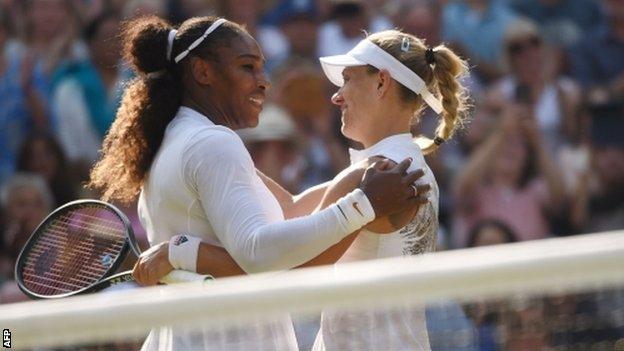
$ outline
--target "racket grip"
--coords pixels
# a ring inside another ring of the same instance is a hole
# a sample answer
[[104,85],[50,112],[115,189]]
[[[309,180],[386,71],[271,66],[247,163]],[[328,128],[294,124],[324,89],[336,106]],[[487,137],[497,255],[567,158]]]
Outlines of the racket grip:
[[210,275],[203,275],[187,271],[181,270],[173,270],[168,274],[162,278],[161,278],[160,282],[166,284],[171,284],[193,282],[204,282],[214,280],[214,277]]

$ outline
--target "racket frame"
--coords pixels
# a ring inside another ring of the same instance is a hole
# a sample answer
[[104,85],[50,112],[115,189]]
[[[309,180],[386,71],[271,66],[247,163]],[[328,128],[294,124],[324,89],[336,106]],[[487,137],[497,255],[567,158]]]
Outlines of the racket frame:
[[[27,242],[19,254],[15,268],[15,278],[18,286],[22,292],[32,299],[51,299],[62,298],[89,292],[95,289],[101,281],[111,276],[119,267],[127,255],[129,248],[139,257],[140,253],[131,224],[127,216],[113,205],[103,201],[91,199],[83,199],[67,203],[56,209],[43,220],[31,235]],[[22,272],[26,258],[25,252],[29,252],[45,228],[61,214],[69,211],[75,207],[86,207],[89,205],[94,205],[111,210],[120,219],[124,225],[126,230],[126,237],[121,250],[109,268],[98,281],[84,288],[62,294],[52,295],[42,295],[31,291],[24,285]]]

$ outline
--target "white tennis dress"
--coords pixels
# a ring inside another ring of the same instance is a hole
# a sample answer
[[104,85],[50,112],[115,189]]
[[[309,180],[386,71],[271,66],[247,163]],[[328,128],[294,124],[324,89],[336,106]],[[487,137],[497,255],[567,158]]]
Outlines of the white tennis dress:
[[[384,139],[371,147],[360,151],[350,149],[352,165],[364,159],[374,156],[383,156],[398,163],[409,157],[413,158],[409,171],[423,169],[426,173],[419,183],[426,182],[431,184],[430,203],[420,209],[412,221],[399,230],[390,234],[379,235],[363,229],[354,242],[336,264],[338,269],[340,263],[406,255],[416,255],[435,250],[438,225],[438,212],[439,190],[433,174],[427,165],[420,149],[413,141],[411,134],[399,134]],[[430,350],[424,308],[407,307],[401,308],[372,310],[353,312],[326,310],[322,313],[320,329],[312,351],[329,350],[333,351],[352,350]],[[350,172],[349,168],[342,172]]]
[[[151,245],[167,241],[176,234],[191,233],[208,243],[224,247],[247,273],[279,270],[299,265],[313,258],[348,235],[350,230],[336,205],[311,215],[285,221],[280,205],[258,176],[252,160],[240,138],[231,129],[213,124],[207,117],[187,107],[181,107],[176,116],[167,127],[162,144],[151,166],[149,176],[142,189],[139,201],[139,214]],[[198,350],[298,350],[290,317],[284,316],[271,321],[252,321],[244,327],[215,330],[201,329],[193,331],[167,328],[152,331],[141,350],[177,351]]]

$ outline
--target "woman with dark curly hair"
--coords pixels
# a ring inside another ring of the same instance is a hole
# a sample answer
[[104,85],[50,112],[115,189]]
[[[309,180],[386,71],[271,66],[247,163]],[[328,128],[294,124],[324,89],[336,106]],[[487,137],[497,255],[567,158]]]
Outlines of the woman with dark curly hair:
[[[144,255],[149,259],[154,252],[164,253],[172,267],[202,273],[208,262],[235,263],[247,272],[267,271],[303,264],[360,229],[376,217],[384,217],[427,201],[413,183],[423,172],[405,172],[411,160],[392,166],[382,160],[363,172],[354,172],[360,187],[338,196],[330,190],[330,183],[320,185],[295,198],[255,169],[251,158],[234,129],[256,126],[269,84],[263,72],[264,58],[257,43],[241,26],[223,19],[208,17],[188,19],[176,30],[159,17],[146,17],[127,22],[123,35],[124,55],[139,75],[127,87],[117,116],[104,142],[102,157],[91,172],[91,185],[102,190],[104,200],[132,201],[139,193],[139,213],[151,243],[167,250],[151,250]],[[218,349],[290,350],[296,348],[292,325],[285,319],[261,325],[256,324],[241,332],[192,336],[180,330],[152,333],[144,345],[144,349],[159,349],[163,344],[168,349],[205,349],[206,345]],[[310,213],[323,197],[337,197],[337,202],[311,215],[285,220],[283,214]],[[230,256],[201,254],[200,241],[225,247]],[[135,270],[138,282],[145,282],[145,273]],[[201,233],[201,238],[174,233]],[[203,340],[199,345],[192,341]]]

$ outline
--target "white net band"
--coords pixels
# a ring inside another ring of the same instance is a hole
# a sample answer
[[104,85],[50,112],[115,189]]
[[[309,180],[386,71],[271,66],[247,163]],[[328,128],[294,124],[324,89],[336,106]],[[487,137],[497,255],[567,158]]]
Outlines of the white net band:
[[14,348],[29,348],[41,346],[53,346],[142,337],[153,327],[167,325],[186,326],[201,323],[205,325],[234,325],[246,320],[288,313],[315,313],[327,308],[360,308],[372,306],[395,306],[410,302],[424,304],[444,299],[460,301],[502,297],[520,292],[524,294],[551,294],[624,285],[624,231],[445,252],[425,255],[354,263],[331,267],[324,267],[217,280],[206,285],[184,285],[149,288],[77,297],[54,301],[40,301],[0,306],[0,325],[11,330]]

